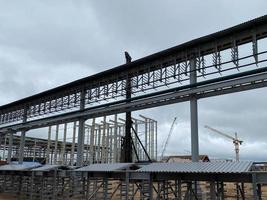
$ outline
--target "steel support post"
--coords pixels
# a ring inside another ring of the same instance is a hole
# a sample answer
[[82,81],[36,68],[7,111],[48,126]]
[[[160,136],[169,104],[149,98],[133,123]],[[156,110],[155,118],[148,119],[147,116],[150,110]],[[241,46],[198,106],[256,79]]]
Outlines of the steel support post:
[[126,175],[125,179],[126,189],[125,193],[126,199],[127,200],[129,199],[129,172],[126,172],[125,175]]
[[253,200],[259,200],[258,192],[257,187],[257,181],[256,174],[252,174],[252,181],[253,195]]
[[90,162],[88,163],[93,164],[94,160],[94,151],[95,151],[94,147],[96,147],[96,144],[94,144],[95,138],[95,117],[94,119],[93,117],[92,122],[90,137],[90,159],[89,157]]
[[[24,131],[21,131],[20,146],[19,151],[19,160],[18,158],[19,164],[21,164],[23,163],[24,154],[25,138],[26,134],[26,130],[22,130]],[[27,120],[27,108],[28,107],[24,108],[23,118],[23,122],[24,124]]]
[[106,161],[106,147],[107,149],[106,144],[106,138],[107,140],[106,133],[107,129],[106,124],[106,116],[104,116],[103,119],[103,128],[102,143],[102,156],[101,163],[105,163]]
[[213,180],[210,184],[210,198],[211,200],[215,200],[216,198],[215,184],[215,183]]
[[64,129],[63,138],[61,152],[61,161],[64,166],[66,163],[65,157],[66,153],[65,155],[66,145],[67,131],[67,123],[64,124]]
[[117,162],[118,160],[118,145],[117,147],[118,143],[118,119],[117,114],[115,114],[114,119],[114,162]]
[[[79,121],[78,138],[77,155],[77,166],[79,167],[83,166],[83,161],[84,145],[84,131],[85,120],[84,118],[80,118]],[[80,110],[84,110],[85,106],[85,90],[82,90],[81,94],[80,92]]]
[[51,128],[53,127],[49,126],[48,131],[48,140],[47,144],[46,157],[46,164],[50,164],[50,155],[51,141]]
[[7,162],[10,163],[11,161],[12,154],[13,148],[13,133],[14,135],[13,131],[10,131],[9,136],[9,142],[8,149]]
[[[192,161],[194,162],[198,162],[199,160],[199,147],[198,128],[198,110],[197,99],[195,95],[191,95],[190,100],[190,107],[191,125],[191,147]],[[190,84],[195,84],[197,81],[196,61],[196,59],[195,58],[194,58],[190,60]]]
[[22,130],[24,131],[21,131],[20,143],[19,152],[19,160],[18,158],[19,164],[21,164],[23,163],[24,154],[24,150],[25,142],[26,131]]
[[[125,133],[124,144],[123,151],[124,149],[122,161],[125,162],[132,162],[132,152],[131,133],[132,123],[131,112],[129,111],[126,112],[126,116]],[[132,92],[131,79],[131,77],[128,73],[128,76],[126,80],[126,97],[127,103],[130,103],[131,96]],[[127,51],[125,53],[126,62],[127,64],[131,63],[131,58]]]
[[55,144],[54,149],[54,164],[57,164],[57,160],[58,148],[58,138],[59,128],[59,124],[57,124],[56,127]]
[[77,127],[76,128],[77,124],[76,120],[73,124],[73,133],[72,144],[71,149],[70,162],[73,167],[74,163],[74,154],[75,150],[76,138],[76,129]]
[[77,154],[77,166],[79,167],[83,166],[83,161],[84,145],[84,125],[85,121],[84,119],[80,119],[79,122],[78,137]]
[[103,181],[104,186],[103,184],[104,196],[104,200],[108,200],[108,179],[106,176]]
[[158,146],[157,139],[158,141],[157,132],[157,121],[155,121],[155,133],[156,141],[155,139],[156,152],[155,150],[156,156],[156,160],[158,160]]

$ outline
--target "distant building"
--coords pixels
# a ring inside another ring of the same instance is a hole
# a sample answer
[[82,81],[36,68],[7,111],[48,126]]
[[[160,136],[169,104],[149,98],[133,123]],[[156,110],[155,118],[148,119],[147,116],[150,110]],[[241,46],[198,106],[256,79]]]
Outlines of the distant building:
[[[171,163],[178,163],[191,162],[191,155],[174,155],[170,156],[166,156],[165,159],[164,157],[162,161],[164,162]],[[199,161],[206,162],[210,162],[210,160],[208,156],[206,155],[200,155],[199,157]]]

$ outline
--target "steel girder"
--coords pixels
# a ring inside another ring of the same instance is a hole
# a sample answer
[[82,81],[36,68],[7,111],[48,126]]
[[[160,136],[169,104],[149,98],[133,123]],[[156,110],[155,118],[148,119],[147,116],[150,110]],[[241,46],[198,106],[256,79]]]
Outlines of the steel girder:
[[[249,80],[243,85],[234,84],[229,82],[222,83],[216,82],[216,78],[225,78],[229,74],[237,75],[238,80],[239,70],[250,71],[257,68],[258,65],[264,65],[267,61],[267,51],[258,52],[258,41],[267,37],[267,16],[264,16],[236,26],[177,46],[143,58],[132,62],[56,88],[0,107],[0,130],[5,130],[9,128],[15,129],[40,127],[56,123],[76,120],[83,115],[86,118],[103,115],[147,108],[179,102],[188,100],[188,95],[195,93],[199,99],[200,98],[265,86],[265,81],[254,74],[254,81]],[[195,86],[189,83],[190,73],[190,59],[196,59],[196,72],[198,79],[205,79],[199,82]],[[126,104],[124,100],[126,96],[126,81],[130,76],[132,97],[131,102]],[[239,48],[245,44],[251,44],[251,49],[250,54],[240,57]],[[81,101],[85,106],[85,110],[80,110]],[[229,84],[228,88],[222,87],[224,84]],[[154,90],[160,90],[160,95]],[[150,96],[143,95],[145,91]],[[170,94],[169,87],[173,90]],[[207,60],[211,63],[207,66]],[[81,99],[81,94],[85,95]],[[23,123],[23,119],[28,121]],[[184,85],[180,87],[176,86]]]

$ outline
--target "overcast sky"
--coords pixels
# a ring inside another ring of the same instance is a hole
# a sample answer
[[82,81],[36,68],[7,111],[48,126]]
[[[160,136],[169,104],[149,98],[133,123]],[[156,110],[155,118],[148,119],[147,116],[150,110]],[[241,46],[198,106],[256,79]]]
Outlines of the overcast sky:
[[[0,0],[0,105],[7,103],[101,71],[125,63],[123,52],[127,50],[134,60],[207,34],[224,29],[266,14],[267,0],[204,0],[166,0],[162,1],[148,0],[86,1],[80,0],[70,1],[66,0],[40,1],[36,0],[16,1]],[[234,147],[230,141],[204,129],[203,125],[207,124],[230,134],[237,132],[244,143],[241,147],[241,159],[250,160],[267,160],[267,155],[267,109],[267,89],[259,89],[251,91],[199,100],[199,119],[200,153],[215,158],[234,158]],[[182,103],[148,110],[140,112],[159,121],[159,146],[166,137],[174,116],[179,118],[167,150],[167,154],[184,154],[190,150],[190,136],[189,103]]]

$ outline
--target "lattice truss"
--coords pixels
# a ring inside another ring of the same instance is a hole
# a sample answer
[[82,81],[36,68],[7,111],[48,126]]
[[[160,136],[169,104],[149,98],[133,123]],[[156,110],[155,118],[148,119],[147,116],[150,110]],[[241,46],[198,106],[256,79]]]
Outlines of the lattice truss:
[[[127,80],[131,82],[131,92],[133,97],[141,95],[145,93],[152,93],[156,90],[161,90],[172,87],[189,84],[190,74],[192,71],[192,60],[195,60],[196,66],[195,70],[197,73],[198,81],[205,80],[236,73],[240,70],[250,70],[254,68],[261,67],[260,65],[266,62],[266,55],[267,51],[263,50],[259,52],[258,43],[259,40],[266,37],[267,33],[266,32],[251,32],[250,36],[244,38],[240,37],[227,39],[227,41],[218,39],[202,46],[196,47],[185,47],[178,49],[176,53],[167,54],[159,59],[151,59],[138,65],[138,61],[134,62],[134,67],[129,66],[124,70],[99,78],[93,78],[88,82],[82,81],[78,84],[71,85],[62,89],[55,93],[36,98],[22,105],[11,106],[0,110],[0,124],[15,123],[21,122],[26,119],[29,120],[42,116],[46,116],[61,112],[65,112],[73,110],[78,110],[82,101],[85,103],[85,108],[92,107],[110,102],[118,101],[125,99]],[[240,56],[239,49],[246,44],[246,56]],[[80,94],[85,94],[83,99]]]

